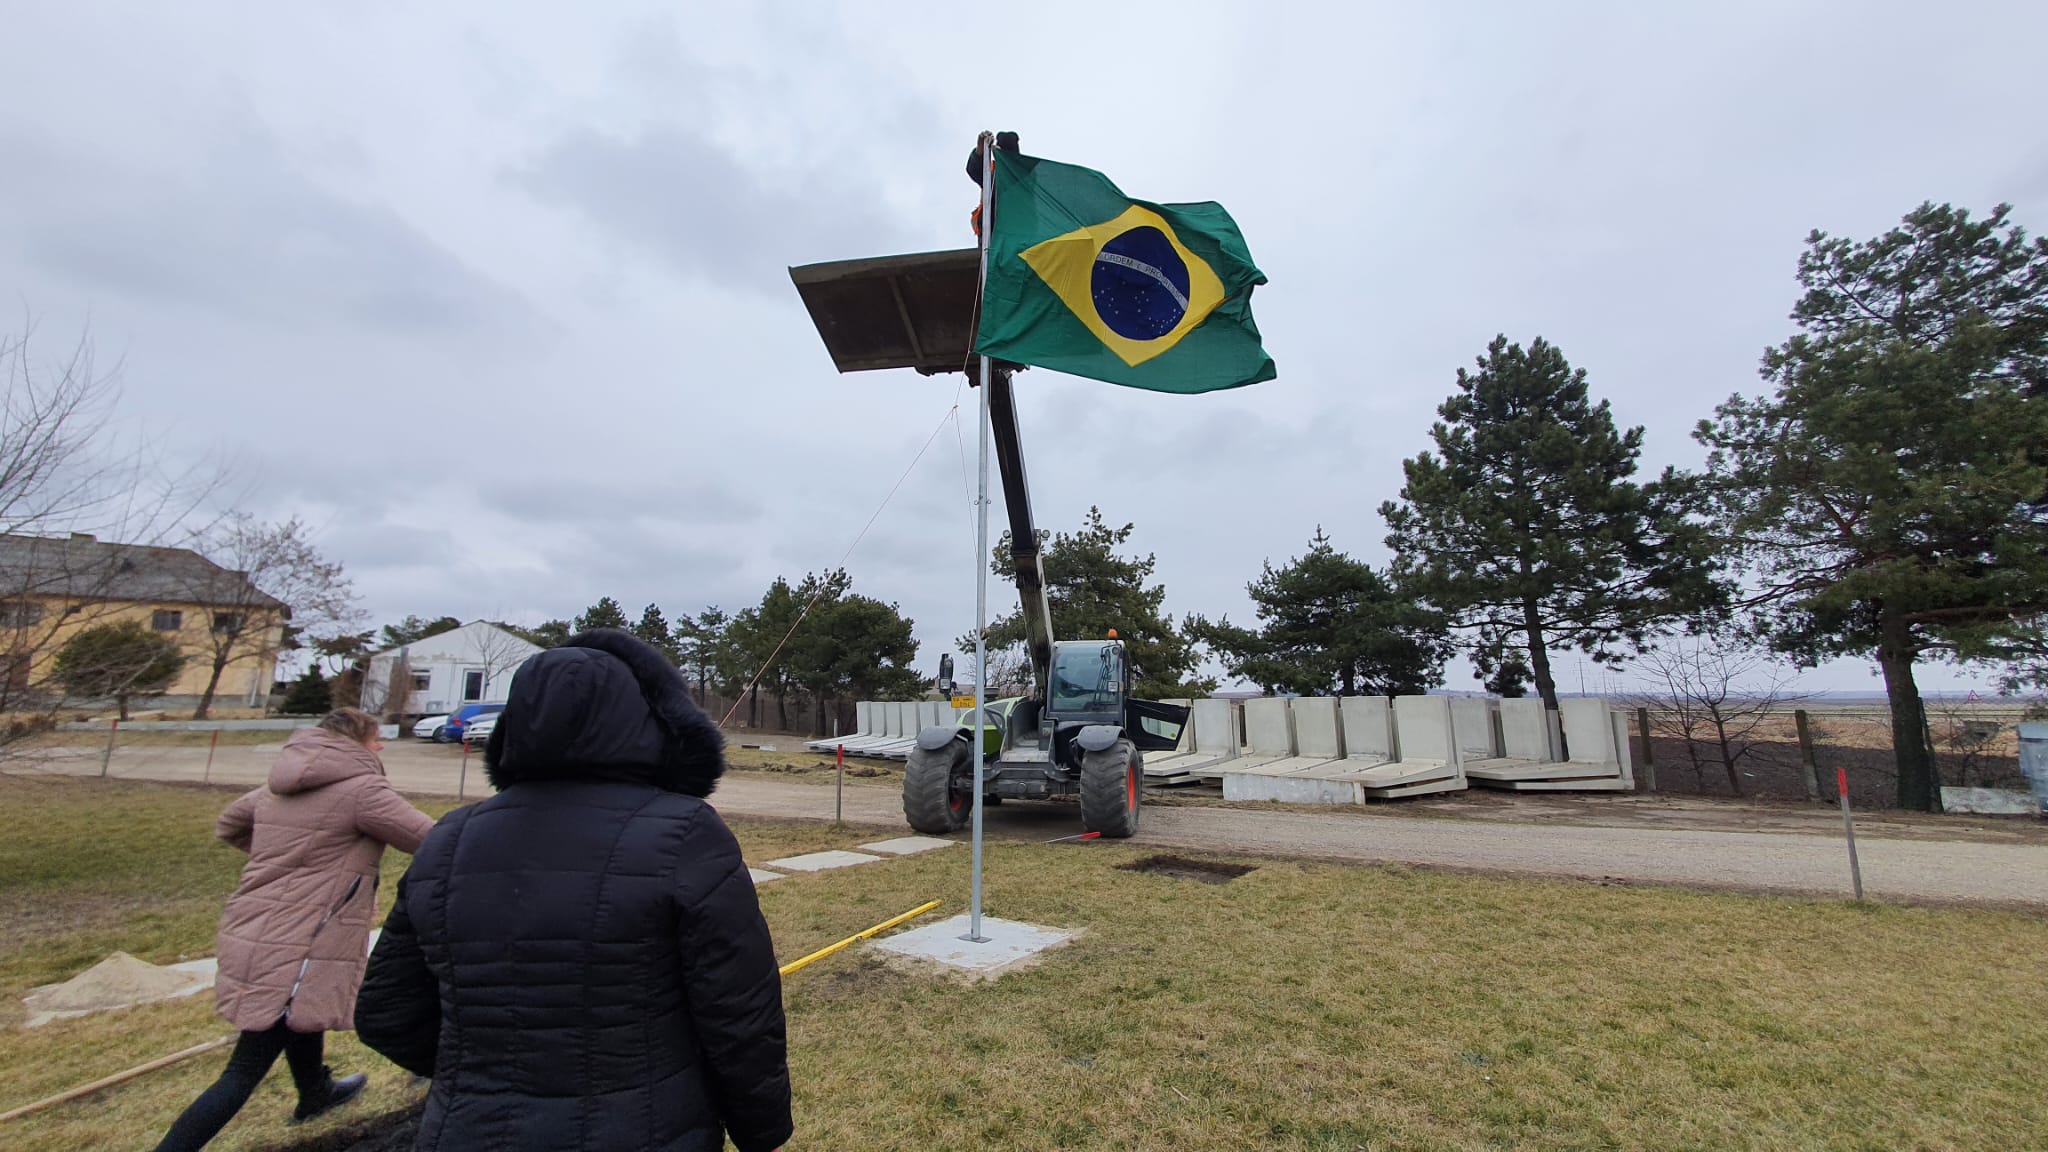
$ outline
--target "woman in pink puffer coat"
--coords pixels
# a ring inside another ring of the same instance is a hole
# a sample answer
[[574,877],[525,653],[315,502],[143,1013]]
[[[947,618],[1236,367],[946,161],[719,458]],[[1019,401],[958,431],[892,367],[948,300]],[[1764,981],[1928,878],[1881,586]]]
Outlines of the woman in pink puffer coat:
[[236,799],[217,820],[216,835],[250,854],[236,890],[226,905],[218,933],[217,1011],[242,1034],[220,1079],[187,1108],[158,1146],[158,1152],[182,1152],[203,1147],[240,1110],[280,1054],[285,1056],[299,1093],[294,1123],[327,1111],[358,1095],[367,1078],[359,1074],[336,1080],[322,1062],[325,1031],[352,1028],[355,999],[364,975],[381,858],[387,846],[414,853],[435,822],[395,793],[376,754],[382,747],[375,717],[344,707],[289,738],[265,786]]

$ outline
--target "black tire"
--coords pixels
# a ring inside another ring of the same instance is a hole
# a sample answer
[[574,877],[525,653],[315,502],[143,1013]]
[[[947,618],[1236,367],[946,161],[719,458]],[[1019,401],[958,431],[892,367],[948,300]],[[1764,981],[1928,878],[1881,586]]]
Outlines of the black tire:
[[967,823],[972,811],[972,787],[956,788],[955,781],[969,770],[969,747],[964,741],[953,740],[937,752],[915,747],[908,755],[903,788],[903,808],[907,821],[916,832],[939,836],[956,832]]
[[450,742],[447,734],[447,726],[443,725],[435,728],[431,736],[432,741],[438,743],[446,743]]
[[1134,745],[1129,740],[1120,740],[1104,751],[1083,753],[1080,792],[1084,831],[1098,833],[1105,838],[1125,838],[1133,835],[1138,831],[1142,792],[1141,760]]

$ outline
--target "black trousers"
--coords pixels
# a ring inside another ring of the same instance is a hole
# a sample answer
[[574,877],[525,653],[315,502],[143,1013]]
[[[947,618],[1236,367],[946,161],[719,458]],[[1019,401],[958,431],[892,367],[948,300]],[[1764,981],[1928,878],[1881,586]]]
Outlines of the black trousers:
[[157,1147],[157,1152],[195,1152],[203,1147],[239,1112],[279,1057],[284,1055],[302,1103],[322,1102],[329,1088],[330,1076],[323,1064],[324,1033],[295,1033],[281,1021],[266,1031],[242,1031],[221,1077],[186,1108]]

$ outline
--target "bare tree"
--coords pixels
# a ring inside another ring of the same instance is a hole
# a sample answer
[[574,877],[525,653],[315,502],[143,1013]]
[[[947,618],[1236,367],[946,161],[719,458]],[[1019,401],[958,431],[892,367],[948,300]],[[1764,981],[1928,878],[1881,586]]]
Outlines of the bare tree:
[[381,683],[368,675],[373,665],[366,661],[361,665],[362,677],[359,708],[395,720],[409,711],[413,678],[408,649],[401,648],[390,664],[388,673]]
[[486,627],[479,632],[474,649],[485,673],[483,698],[488,700],[501,679],[523,664],[535,651],[535,646],[502,625],[486,621]]
[[114,375],[97,367],[90,338],[83,336],[52,359],[44,359],[31,322],[15,333],[0,333],[0,374],[5,376],[5,397],[0,402],[0,711],[12,719],[0,735],[0,757],[22,736],[54,719],[57,711],[78,701],[55,668],[55,655],[68,637],[131,613],[147,574],[137,571],[135,546],[158,546],[180,540],[205,518],[200,512],[223,482],[226,473],[209,460],[173,468],[154,443],[125,432],[116,417],[119,392]]
[[209,617],[203,651],[210,675],[193,717],[202,720],[210,709],[225,669],[239,663],[270,665],[302,635],[320,639],[346,633],[361,620],[351,585],[339,563],[325,559],[310,541],[304,524],[295,517],[276,524],[264,523],[245,513],[234,513],[193,539],[192,549],[212,563],[212,570],[197,570],[183,588],[186,601],[204,606]]
[[[1026,693],[1030,690],[1031,674],[1025,648],[1021,645],[1013,645],[1006,648],[987,648],[988,670],[986,689],[990,700],[1009,695]],[[961,663],[967,683],[973,684],[974,655],[970,647],[964,654]]]
[[1946,752],[1957,769],[1957,786],[1968,787],[1973,770],[1987,776],[1990,772],[1990,761],[1996,756],[1998,743],[2003,727],[2001,721],[1982,715],[1981,704],[1973,691],[1967,698],[1933,697],[1925,699],[1929,725],[1927,735],[1932,741],[1930,754]]
[[1654,733],[1682,742],[1700,787],[1708,764],[1719,764],[1734,795],[1743,796],[1742,765],[1755,760],[1768,741],[1759,738],[1761,729],[1807,698],[1791,690],[1797,674],[1747,647],[1732,647],[1702,639],[1683,639],[1643,653],[1639,662],[1644,672],[1645,688],[1626,697],[1630,706],[1647,709]]

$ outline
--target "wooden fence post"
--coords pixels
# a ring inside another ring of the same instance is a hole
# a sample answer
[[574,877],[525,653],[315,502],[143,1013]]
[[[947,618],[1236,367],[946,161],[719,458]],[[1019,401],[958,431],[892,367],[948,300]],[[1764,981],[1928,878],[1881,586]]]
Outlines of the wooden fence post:
[[1643,751],[1643,779],[1646,791],[1657,792],[1657,782],[1648,707],[1637,707],[1636,712],[1637,723],[1640,732]]
[[1809,801],[1822,802],[1813,740],[1807,710],[1799,709],[1794,712],[1795,724],[1799,746],[1804,787]]

